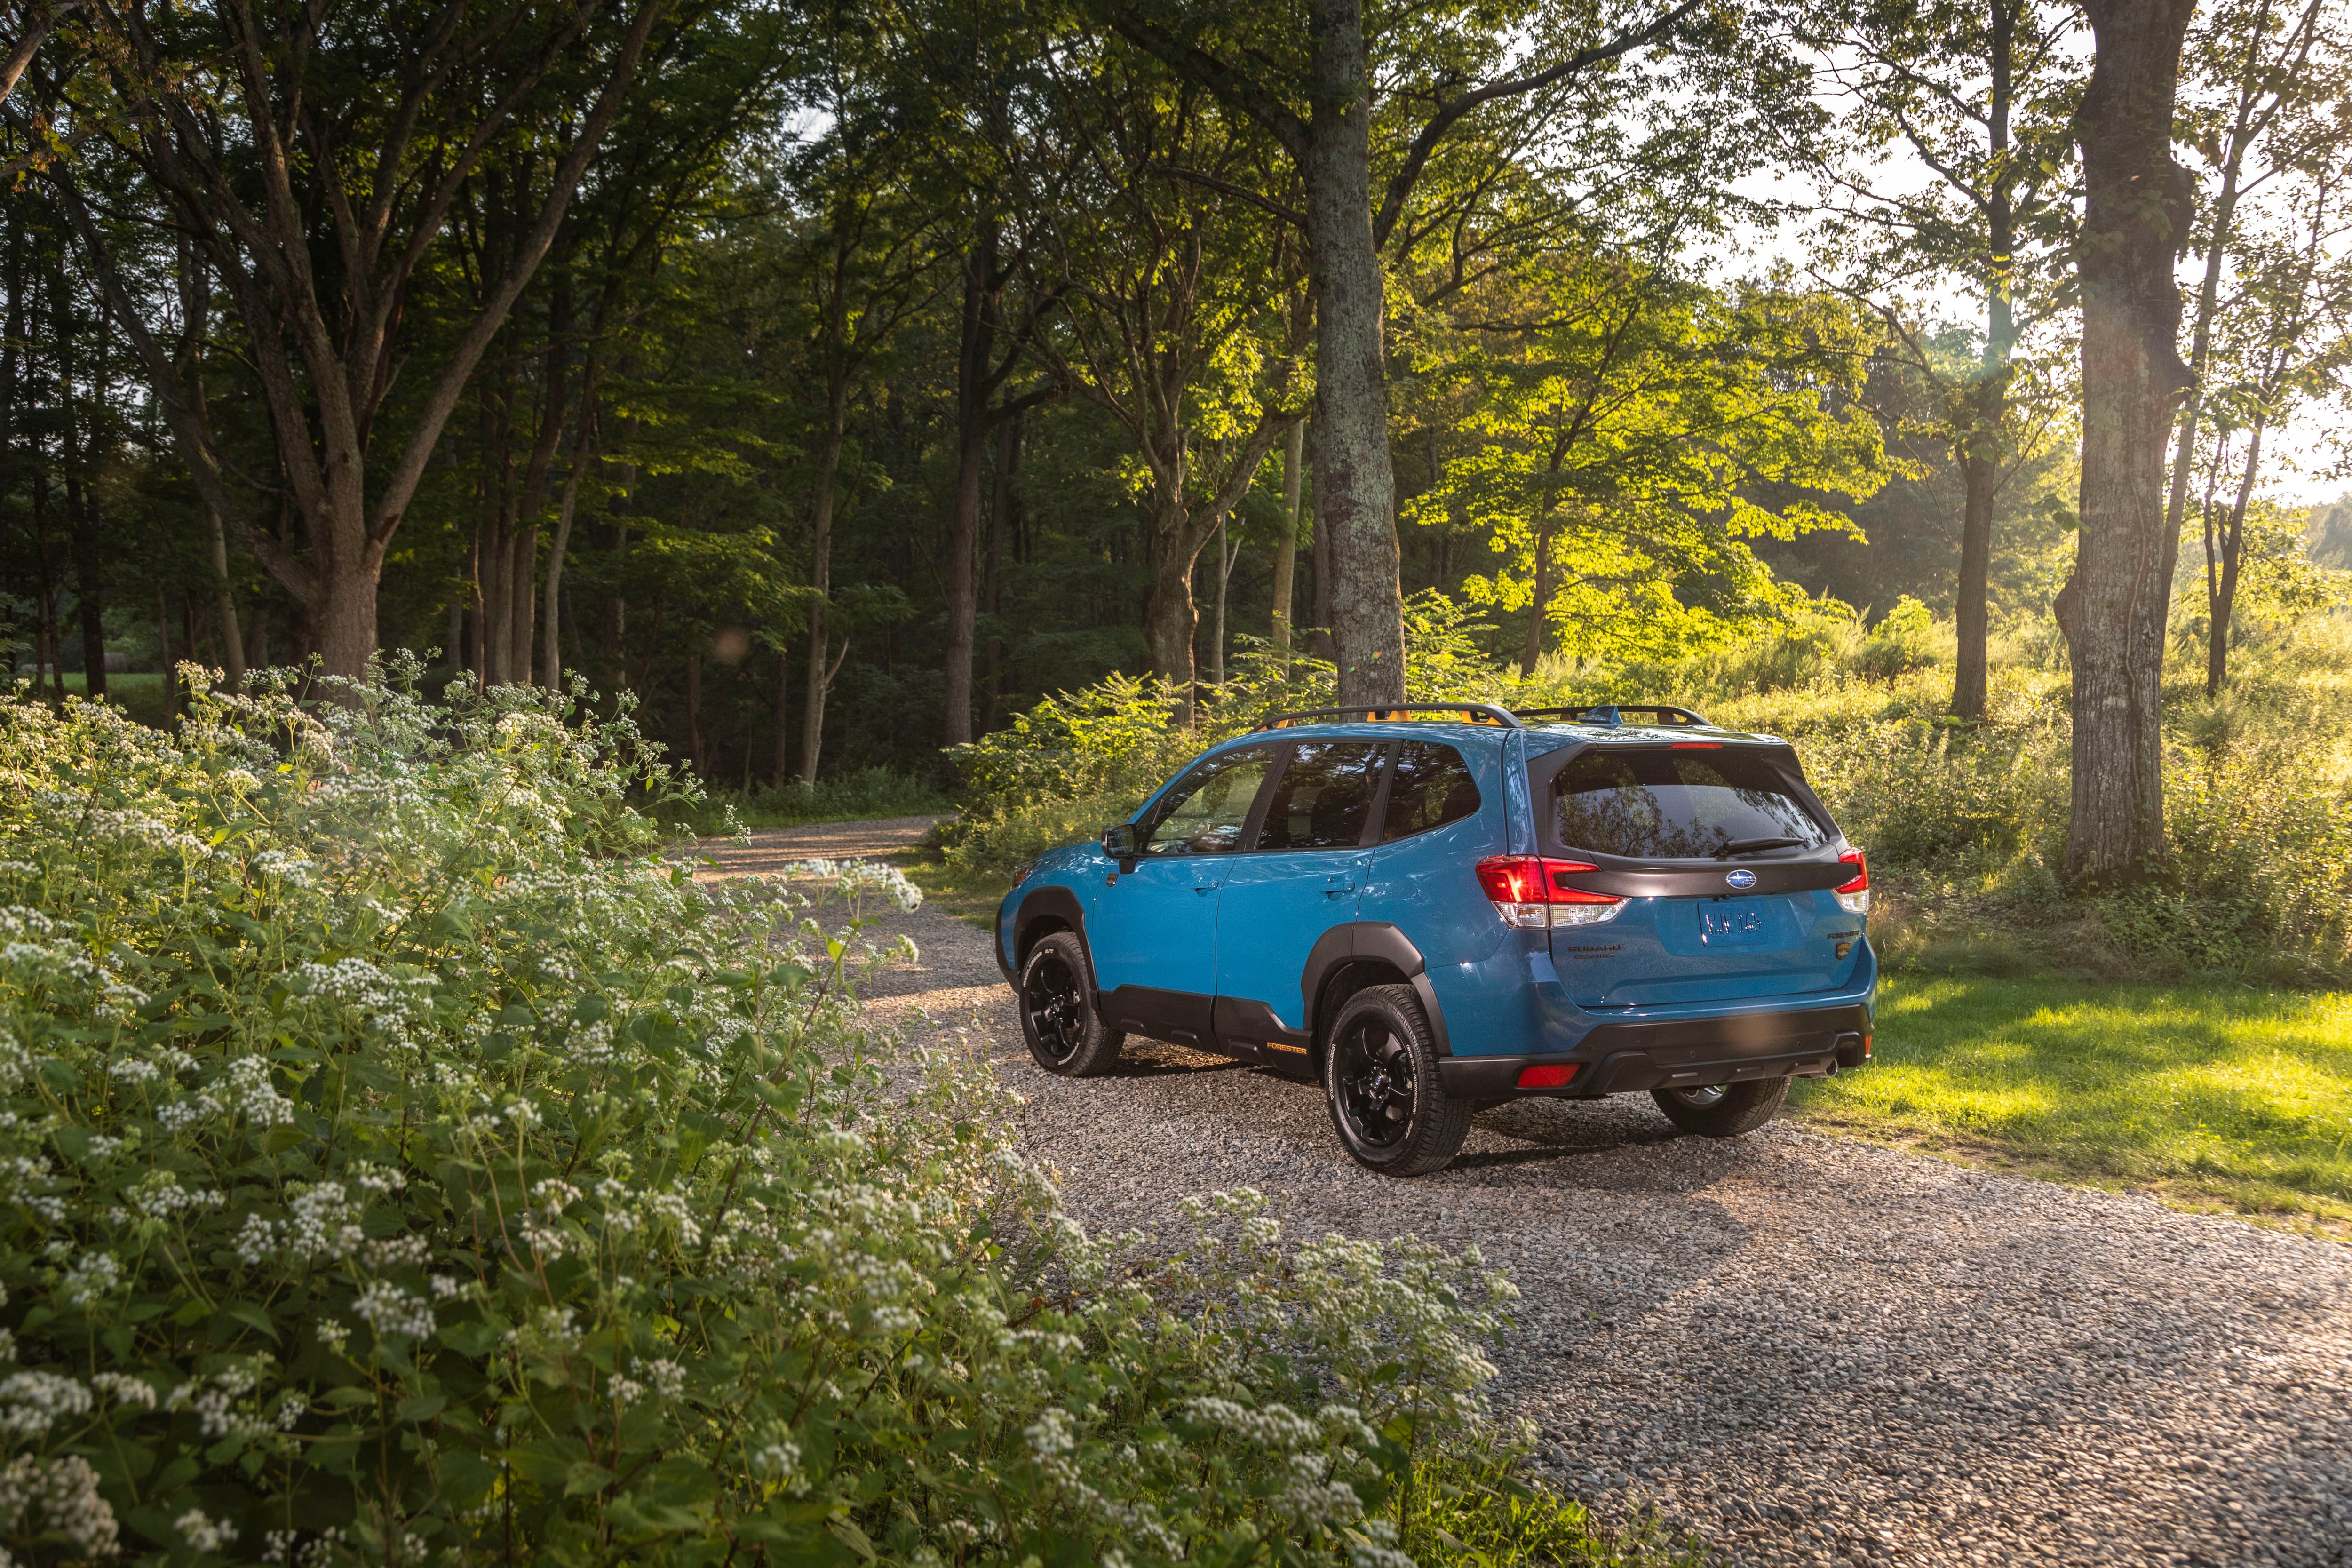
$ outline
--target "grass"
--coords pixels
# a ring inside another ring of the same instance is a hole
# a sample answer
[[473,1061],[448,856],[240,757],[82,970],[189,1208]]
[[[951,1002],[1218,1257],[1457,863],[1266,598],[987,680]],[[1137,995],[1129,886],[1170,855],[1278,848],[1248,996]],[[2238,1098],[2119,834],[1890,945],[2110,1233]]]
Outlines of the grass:
[[1873,1066],[1865,1071],[1799,1085],[1791,1100],[1806,1120],[1838,1131],[2066,1182],[2150,1191],[2179,1207],[2228,1211],[2352,1239],[2352,995],[1989,977],[1908,971],[1884,981]]
[[724,834],[729,808],[741,826],[756,829],[829,822],[867,820],[945,814],[956,810],[956,801],[929,782],[876,766],[805,785],[796,781],[782,786],[755,786],[750,790],[709,789],[704,805],[689,812],[665,812],[665,824],[679,832],[706,837]]
[[1583,1568],[1697,1568],[1714,1559],[1696,1536],[1676,1536],[1652,1512],[1613,1528],[1598,1521],[1584,1504],[1545,1484],[1533,1483],[1516,1473],[1511,1458],[1499,1449],[1424,1455],[1415,1461],[1412,1488],[1404,1499],[1400,1544],[1417,1563],[1488,1568],[1521,1564]]

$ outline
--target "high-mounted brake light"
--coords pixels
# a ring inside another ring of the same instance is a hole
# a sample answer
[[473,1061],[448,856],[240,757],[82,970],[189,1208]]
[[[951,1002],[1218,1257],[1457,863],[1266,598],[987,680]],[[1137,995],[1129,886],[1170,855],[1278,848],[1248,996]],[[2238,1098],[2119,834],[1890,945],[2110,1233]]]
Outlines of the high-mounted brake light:
[[1834,894],[1841,908],[1851,913],[1866,914],[1870,906],[1870,881],[1865,855],[1860,849],[1846,849],[1840,854],[1841,864],[1850,866],[1854,873],[1851,879],[1833,889]]
[[1723,742],[1671,742],[1669,750],[1723,749]]
[[1479,883],[1507,925],[1527,930],[1593,924],[1613,920],[1626,903],[1624,898],[1568,887],[1563,878],[1599,869],[1590,863],[1522,856],[1482,858],[1475,868]]

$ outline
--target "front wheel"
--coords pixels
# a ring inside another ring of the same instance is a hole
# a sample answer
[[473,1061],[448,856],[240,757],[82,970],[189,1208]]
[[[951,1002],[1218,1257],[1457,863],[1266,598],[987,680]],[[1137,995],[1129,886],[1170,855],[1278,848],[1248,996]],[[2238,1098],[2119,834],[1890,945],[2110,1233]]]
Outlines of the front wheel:
[[1324,1056],[1323,1075],[1328,1106],[1340,1141],[1357,1163],[1382,1173],[1407,1177],[1436,1172],[1454,1160],[1466,1136],[1473,1108],[1467,1100],[1448,1097],[1442,1080],[1434,1045],[1417,997],[1408,985],[1370,986],[1349,997],[1333,1024]]
[[1125,1036],[1104,1026],[1093,1004],[1090,963],[1081,941],[1070,931],[1054,931],[1039,940],[1024,963],[1019,986],[1019,1008],[1024,1038],[1034,1060],[1048,1071],[1065,1077],[1096,1077],[1111,1069],[1118,1058]]
[[1653,1098],[1663,1113],[1684,1131],[1713,1139],[1743,1136],[1765,1125],[1779,1113],[1786,1099],[1790,1079],[1785,1078],[1726,1085],[1653,1089]]

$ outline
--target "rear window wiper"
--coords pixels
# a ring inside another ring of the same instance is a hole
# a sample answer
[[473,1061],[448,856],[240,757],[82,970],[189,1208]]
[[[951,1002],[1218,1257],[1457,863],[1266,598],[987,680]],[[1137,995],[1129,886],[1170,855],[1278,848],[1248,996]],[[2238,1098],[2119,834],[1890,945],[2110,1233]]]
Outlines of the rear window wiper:
[[1792,847],[1801,847],[1806,842],[1794,837],[1778,836],[1732,840],[1714,852],[1714,858],[1724,858],[1754,851]]

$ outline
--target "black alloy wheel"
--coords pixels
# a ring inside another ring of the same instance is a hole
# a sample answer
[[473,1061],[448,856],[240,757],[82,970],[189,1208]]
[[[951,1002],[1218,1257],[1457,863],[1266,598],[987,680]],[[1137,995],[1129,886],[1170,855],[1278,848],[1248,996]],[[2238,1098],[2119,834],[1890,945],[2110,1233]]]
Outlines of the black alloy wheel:
[[1339,1109],[1355,1141],[1374,1151],[1391,1148],[1403,1139],[1411,1124],[1414,1100],[1414,1073],[1411,1054],[1382,1016],[1373,1014],[1357,1016],[1345,1035],[1333,1047],[1339,1057],[1335,1068],[1339,1092]]
[[1080,936],[1067,931],[1055,931],[1039,938],[1024,960],[1017,985],[1020,1016],[1025,1041],[1037,1065],[1058,1076],[1082,1078],[1106,1073],[1117,1063],[1124,1040],[1123,1033],[1106,1027],[1093,1003],[1091,966]]
[[1088,1020],[1086,999],[1077,977],[1064,954],[1050,949],[1042,951],[1023,977],[1023,1002],[1024,1023],[1038,1049],[1055,1065],[1066,1064],[1083,1046]]
[[1339,1140],[1358,1163],[1389,1175],[1419,1175],[1437,1171],[1452,1161],[1466,1137],[1474,1104],[1446,1093],[1433,1037],[1418,998],[1410,984],[1369,985],[1348,998],[1331,1025],[1321,1064],[1327,1100]]

